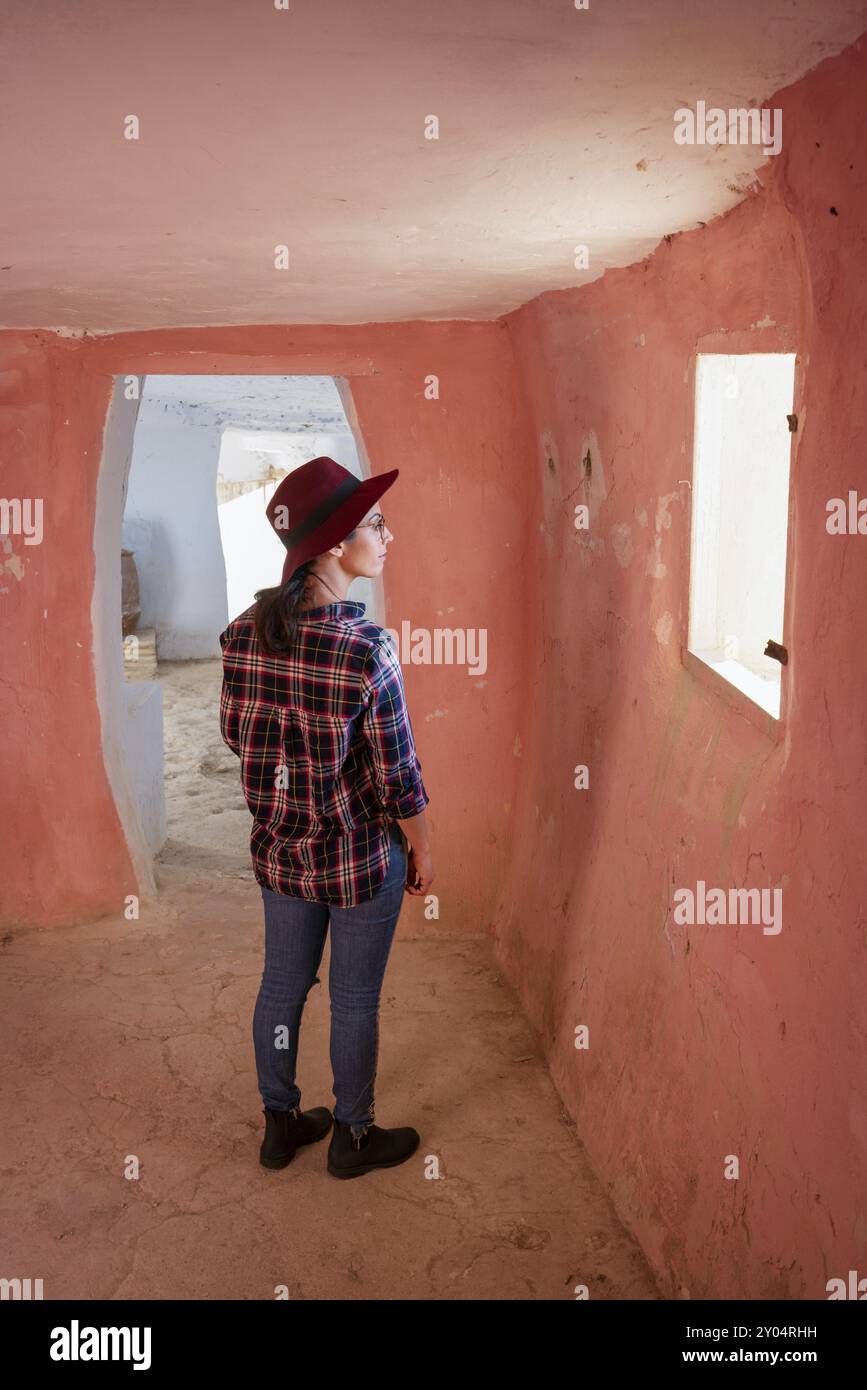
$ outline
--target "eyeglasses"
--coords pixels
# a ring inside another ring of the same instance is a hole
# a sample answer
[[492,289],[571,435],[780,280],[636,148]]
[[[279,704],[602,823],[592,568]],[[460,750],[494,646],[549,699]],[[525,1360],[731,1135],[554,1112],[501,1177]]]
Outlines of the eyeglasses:
[[380,513],[369,521],[360,524],[364,526],[375,527],[377,530],[381,541],[384,542],[386,538],[386,522],[383,515]]

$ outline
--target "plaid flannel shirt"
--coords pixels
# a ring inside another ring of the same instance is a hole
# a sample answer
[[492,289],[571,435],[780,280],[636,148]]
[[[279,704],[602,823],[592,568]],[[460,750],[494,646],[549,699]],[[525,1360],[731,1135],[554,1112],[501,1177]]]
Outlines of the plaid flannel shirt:
[[275,892],[348,907],[371,899],[386,876],[390,854],[389,821],[418,815],[429,802],[416,752],[398,655],[384,630],[364,617],[364,604],[346,600],[302,612],[292,651],[272,657],[265,656],[255,634],[252,607],[233,620],[220,636],[223,668],[219,723],[224,740],[240,759],[243,794],[254,819],[250,845],[256,881]]

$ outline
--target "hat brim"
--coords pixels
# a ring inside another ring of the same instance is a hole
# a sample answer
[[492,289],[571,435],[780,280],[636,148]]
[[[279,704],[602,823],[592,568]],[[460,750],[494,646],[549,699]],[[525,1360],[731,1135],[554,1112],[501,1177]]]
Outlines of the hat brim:
[[302,564],[338,544],[355,528],[376,501],[389,489],[399,476],[399,468],[375,475],[361,481],[360,486],[309,536],[287,551],[282,570],[281,584],[285,584],[293,572]]

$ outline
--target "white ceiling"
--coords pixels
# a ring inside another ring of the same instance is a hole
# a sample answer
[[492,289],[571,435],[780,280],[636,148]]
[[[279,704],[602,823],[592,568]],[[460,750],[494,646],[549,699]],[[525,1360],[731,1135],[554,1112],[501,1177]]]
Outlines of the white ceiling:
[[[582,11],[570,0],[320,0],[276,10],[272,0],[150,0],[144,6],[94,0],[71,4],[5,0],[0,15],[0,168],[4,193],[0,215],[0,326],[107,330],[178,325],[379,321],[495,317],[547,289],[571,287],[646,255],[663,235],[694,226],[738,202],[764,157],[757,146],[678,146],[673,139],[673,112],[700,99],[723,108],[758,104],[867,29],[864,0],[594,0]],[[590,246],[590,270],[574,268],[574,246]],[[288,245],[290,269],[274,269],[274,247]],[[128,114],[140,120],[140,140],[122,138]],[[424,139],[424,120],[439,118],[439,140]]]

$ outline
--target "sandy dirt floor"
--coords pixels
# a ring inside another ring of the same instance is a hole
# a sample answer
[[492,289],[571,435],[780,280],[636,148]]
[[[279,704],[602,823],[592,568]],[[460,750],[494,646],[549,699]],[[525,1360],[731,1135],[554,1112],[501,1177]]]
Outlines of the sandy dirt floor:
[[[423,1137],[417,1156],[401,1166],[342,1183],[325,1172],[326,1141],[301,1149],[287,1169],[270,1173],[257,1164],[263,1122],[252,1051],[251,1021],[262,961],[262,906],[247,854],[250,819],[241,796],[237,761],[221,740],[218,723],[220,661],[163,664],[159,671],[165,699],[168,839],[157,863],[159,894],[133,922],[118,914],[64,930],[18,929],[2,941],[6,1001],[0,1024],[5,1119],[0,1136],[3,1275],[44,1279],[45,1298],[272,1299],[283,1285],[292,1299],[572,1300],[583,1283],[593,1299],[658,1298],[645,1258],[621,1226],[556,1093],[535,1037],[494,965],[486,935],[447,939],[426,937],[420,905],[407,897],[382,994],[376,1123],[414,1125]],[[330,1105],[328,947],[304,1014],[298,1072],[303,1106]]]

